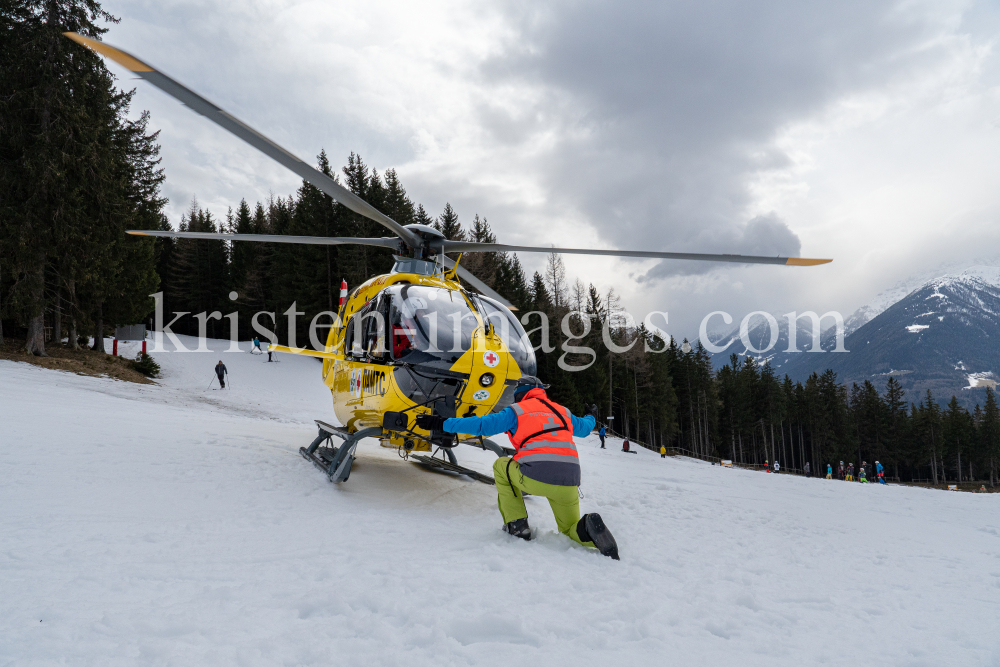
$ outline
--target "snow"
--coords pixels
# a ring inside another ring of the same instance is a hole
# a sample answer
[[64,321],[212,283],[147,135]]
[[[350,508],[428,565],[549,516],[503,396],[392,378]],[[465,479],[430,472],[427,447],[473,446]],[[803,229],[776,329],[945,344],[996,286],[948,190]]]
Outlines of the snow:
[[967,374],[967,379],[970,384],[962,389],[971,389],[975,388],[988,387],[995,391],[997,388],[997,382],[996,375],[990,371]]
[[907,331],[913,333],[917,333],[921,331],[929,328],[929,325],[921,325],[915,324],[906,327]]
[[[859,651],[899,665],[1000,664],[1000,494],[945,493],[907,487],[864,485],[722,468],[682,458],[622,454],[614,440],[602,451],[593,436],[579,442],[584,473],[582,509],[600,512],[618,539],[623,561],[613,562],[558,535],[544,499],[527,499],[537,538],[528,544],[502,534],[492,486],[423,471],[372,441],[363,442],[349,482],[334,486],[296,452],[316,434],[311,419],[333,419],[330,399],[313,360],[281,355],[278,365],[244,353],[222,353],[226,342],[209,341],[216,353],[156,354],[165,378],[154,387],[0,362],[0,664],[63,665],[430,665],[733,664],[748,665],[857,664]],[[218,357],[230,369],[233,390],[205,390]],[[462,446],[460,463],[487,472],[493,455]]]

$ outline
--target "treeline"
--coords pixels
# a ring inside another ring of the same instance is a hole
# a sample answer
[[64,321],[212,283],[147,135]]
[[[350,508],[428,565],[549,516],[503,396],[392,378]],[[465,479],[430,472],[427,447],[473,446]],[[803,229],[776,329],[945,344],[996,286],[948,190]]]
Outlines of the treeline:
[[[152,242],[126,237],[124,229],[152,229],[165,223],[159,189],[164,177],[160,167],[155,133],[147,132],[148,114],[129,119],[130,92],[121,91],[100,57],[62,36],[66,30],[97,38],[106,31],[97,22],[118,21],[91,0],[11,0],[0,7],[0,266],[0,339],[3,319],[8,321],[8,334],[23,335],[27,351],[44,356],[46,336],[58,341],[67,336],[69,345],[77,347],[81,335],[102,331],[106,323],[140,321],[150,309],[158,283]],[[97,336],[98,349],[104,338]]]
[[715,447],[718,455],[751,465],[778,459],[785,467],[802,469],[808,461],[814,474],[825,474],[828,463],[836,470],[839,463],[882,462],[887,475],[907,481],[917,478],[933,482],[987,480],[995,486],[1000,455],[1000,416],[994,392],[987,387],[983,407],[977,404],[972,414],[960,405],[954,395],[943,410],[930,392],[909,402],[899,382],[890,376],[883,394],[869,381],[848,387],[839,383],[833,370],[811,375],[805,383],[794,383],[786,376],[780,381],[768,364],[759,365],[750,357],[731,356],[729,364],[718,371],[714,382],[719,405]]

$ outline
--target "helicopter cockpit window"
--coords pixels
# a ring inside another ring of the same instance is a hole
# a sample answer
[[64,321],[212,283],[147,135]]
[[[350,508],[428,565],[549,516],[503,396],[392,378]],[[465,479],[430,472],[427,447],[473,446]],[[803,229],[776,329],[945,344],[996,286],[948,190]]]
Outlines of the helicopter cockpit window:
[[444,362],[450,366],[456,361],[471,347],[473,334],[480,325],[475,312],[460,292],[436,287],[413,285],[402,285],[389,288],[383,292],[391,298],[390,312],[392,358],[410,363]]
[[492,324],[495,331],[502,339],[520,368],[522,375],[537,375],[537,363],[532,344],[521,324],[510,310],[495,300],[480,295],[478,299],[483,308],[488,323]]

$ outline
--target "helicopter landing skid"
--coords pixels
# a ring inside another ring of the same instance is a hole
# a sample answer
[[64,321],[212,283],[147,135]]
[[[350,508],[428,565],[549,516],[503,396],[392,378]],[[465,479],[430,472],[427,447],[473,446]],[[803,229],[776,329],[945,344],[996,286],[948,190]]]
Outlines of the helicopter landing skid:
[[450,461],[422,455],[411,455],[411,459],[416,461],[419,465],[432,470],[450,472],[465,475],[486,484],[494,485],[495,482],[493,478],[456,464]]
[[[315,420],[320,432],[308,448],[300,448],[299,453],[325,473],[330,481],[336,483],[346,482],[349,477],[354,459],[354,453],[358,443],[362,438],[381,434],[382,427],[373,427],[359,430],[353,434],[342,428],[332,426],[321,421]],[[345,442],[339,447],[334,447],[331,443],[334,436],[341,438]],[[325,442],[326,446],[321,447]]]

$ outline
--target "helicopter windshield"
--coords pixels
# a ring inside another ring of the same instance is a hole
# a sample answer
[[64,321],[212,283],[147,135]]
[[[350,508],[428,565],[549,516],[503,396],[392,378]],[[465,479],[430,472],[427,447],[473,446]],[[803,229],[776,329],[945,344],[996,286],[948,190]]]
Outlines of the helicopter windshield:
[[537,374],[537,364],[533,348],[529,338],[520,323],[511,311],[497,301],[481,295],[478,298],[485,312],[485,319],[494,326],[494,331],[498,333],[520,368],[522,375],[529,375],[533,376]]
[[460,292],[442,288],[407,284],[390,287],[385,292],[391,296],[392,355],[394,359],[414,363],[444,362],[450,366],[460,358],[471,347],[473,334],[480,324],[475,312]]

